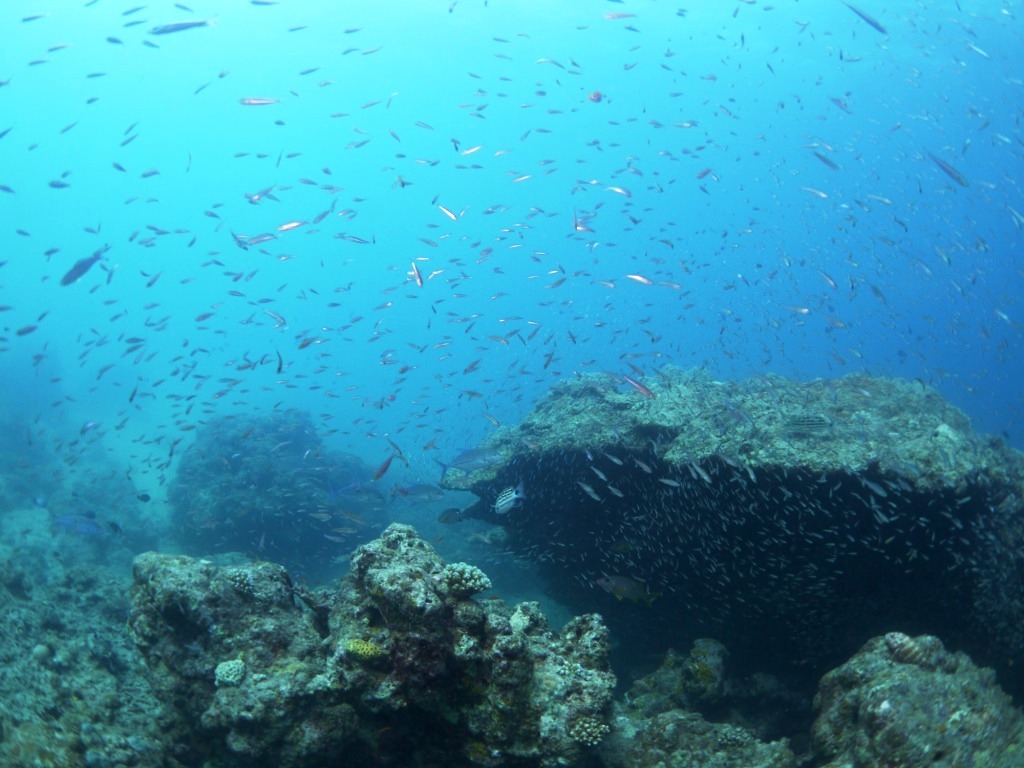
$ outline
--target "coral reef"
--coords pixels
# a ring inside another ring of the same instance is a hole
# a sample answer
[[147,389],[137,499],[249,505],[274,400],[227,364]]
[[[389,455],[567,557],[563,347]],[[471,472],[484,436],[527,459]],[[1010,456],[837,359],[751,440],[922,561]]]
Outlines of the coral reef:
[[478,568],[469,564],[460,562],[446,565],[440,576],[445,588],[454,595],[461,597],[469,597],[475,594],[489,590],[491,586],[490,579]]
[[592,716],[582,716],[573,722],[569,729],[568,735],[572,739],[586,746],[595,747],[601,744],[604,739],[610,732],[610,727],[600,719]]
[[233,659],[219,663],[214,671],[214,683],[216,687],[229,686],[238,686],[244,678],[246,670],[245,664],[242,659]]
[[[0,605],[6,618],[0,632],[5,662],[0,667],[0,765],[64,768],[176,768],[253,766],[419,765],[425,768],[655,767],[792,768],[798,744],[803,765],[840,768],[988,765],[1005,768],[1019,764],[1024,718],[997,687],[991,671],[977,668],[961,653],[948,653],[937,639],[889,631],[821,680],[812,743],[810,706],[777,678],[740,670],[721,642],[698,638],[686,655],[669,651],[659,669],[637,681],[619,702],[613,704],[608,631],[597,615],[581,615],[553,633],[536,602],[507,607],[497,599],[472,600],[465,593],[486,583],[472,566],[449,567],[407,526],[396,525],[355,553],[350,576],[313,593],[299,585],[278,565],[220,557],[215,561],[147,552],[135,558],[131,609],[125,626],[125,583],[111,563],[94,561],[91,549],[62,550],[57,539],[36,537],[0,558]],[[0,526],[26,529],[29,513],[0,519]]]
[[894,632],[870,640],[852,659],[823,677],[815,703],[820,713],[812,731],[815,750],[823,768],[957,768],[964,766],[1016,767],[1024,764],[1024,716],[997,685],[992,670],[976,667],[964,654],[948,652],[937,638],[929,636],[912,637]]
[[343,543],[347,550],[368,537],[363,527],[385,503],[380,491],[363,483],[372,471],[355,457],[336,454],[324,448],[307,413],[291,410],[260,416],[237,416],[213,418],[196,432],[195,441],[182,456],[176,475],[169,486],[168,499],[174,509],[174,524],[192,554],[210,554],[211,541],[219,552],[237,551],[267,558],[312,576],[329,564]]
[[674,708],[698,710],[701,704],[716,703],[725,695],[727,684],[725,669],[726,649],[720,642],[711,639],[703,638],[695,641],[690,653],[685,658],[670,648],[660,667],[654,672],[636,681],[626,697],[630,704],[638,713],[650,715]]
[[377,539],[359,548],[352,558],[350,575],[332,589],[309,592],[294,585],[284,568],[267,563],[228,567],[186,557],[147,553],[136,558],[130,629],[149,666],[153,687],[172,704],[175,758],[190,765],[205,760],[226,768],[259,764],[312,767],[333,765],[340,753],[352,764],[414,759],[427,766],[572,765],[608,732],[605,721],[615,680],[608,667],[609,634],[597,615],[576,617],[558,634],[552,633],[535,603],[523,603],[511,610],[498,600],[474,601],[468,597],[490,585],[484,573],[466,564],[447,565],[409,526],[392,525]]
[[[726,637],[736,660],[751,668],[789,674],[799,667],[809,682],[856,650],[865,639],[896,625],[938,633],[990,664],[1024,655],[1024,582],[1016,575],[1016,553],[1024,543],[1024,457],[999,442],[974,435],[966,417],[921,383],[859,375],[801,383],[770,375],[737,382],[715,382],[705,371],[685,372],[668,366],[645,384],[651,396],[626,388],[612,376],[588,374],[554,387],[518,426],[498,429],[481,449],[504,459],[467,473],[452,468],[443,480],[447,487],[470,490],[480,498],[466,513],[505,526],[508,548],[537,562],[555,595],[577,611],[600,610],[616,634],[633,649],[655,651],[651,637],[679,645],[702,635]],[[492,508],[500,491],[523,484],[525,499],[499,518]],[[1024,675],[1004,663],[999,671],[1024,691]],[[631,600],[609,600],[596,586]]]

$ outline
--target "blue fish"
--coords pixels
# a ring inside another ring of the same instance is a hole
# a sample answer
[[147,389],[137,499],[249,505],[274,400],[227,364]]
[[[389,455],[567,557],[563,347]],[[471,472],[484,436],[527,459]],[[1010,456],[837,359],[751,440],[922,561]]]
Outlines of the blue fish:
[[95,520],[87,516],[74,514],[69,514],[54,518],[53,523],[58,526],[72,533],[85,536],[103,536],[105,532],[101,525]]
[[381,501],[385,500],[383,494],[375,488],[364,483],[354,482],[345,485],[339,488],[333,488],[328,482],[328,503],[340,495],[372,498]]

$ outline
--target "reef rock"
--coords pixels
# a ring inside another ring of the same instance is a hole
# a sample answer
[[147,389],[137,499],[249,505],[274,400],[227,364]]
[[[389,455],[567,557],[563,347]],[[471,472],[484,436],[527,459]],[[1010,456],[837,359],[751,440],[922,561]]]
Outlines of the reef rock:
[[[856,375],[802,383],[771,375],[735,382],[714,381],[705,371],[687,372],[668,367],[641,381],[591,373],[555,386],[517,427],[498,429],[481,448],[499,459],[468,474],[452,468],[443,481],[448,487],[473,491],[480,499],[467,513],[503,525],[509,548],[536,561],[559,599],[581,610],[599,610],[622,641],[636,650],[660,651],[649,640],[678,644],[705,635],[726,639],[733,655],[751,668],[775,671],[802,669],[813,680],[854,652],[869,637],[897,624],[942,635],[988,663],[1024,655],[1024,582],[1015,577],[1016,553],[1024,543],[1024,457],[999,441],[975,435],[966,416],[919,382]],[[494,502],[503,491],[522,484],[523,499],[510,508],[495,509]]]
[[[599,753],[609,768],[706,768],[794,768],[796,760],[785,739],[778,738],[777,715],[767,716],[768,711],[779,713],[792,708],[779,687],[769,691],[762,680],[752,684],[738,681],[727,674],[728,653],[722,643],[709,639],[698,639],[686,657],[670,650],[657,670],[636,681],[621,703],[616,702],[614,712],[614,730]],[[750,716],[755,706],[762,714],[757,718]]]
[[262,764],[314,768],[336,764],[342,754],[350,765],[387,763],[447,766],[570,766],[609,732],[605,720],[615,680],[608,666],[608,632],[597,615],[573,619],[559,635],[551,632],[536,603],[523,603],[510,610],[498,600],[474,601],[469,596],[490,585],[482,571],[465,564],[447,565],[409,526],[391,525],[380,538],[356,550],[350,575],[334,588],[309,592],[294,585],[284,569],[267,563],[225,566],[184,557],[147,553],[136,558],[130,628],[149,666],[154,688],[166,695],[176,716],[171,733],[182,763],[208,761],[224,768]]
[[725,664],[728,653],[722,644],[712,639],[702,638],[695,642],[689,654],[683,657],[670,648],[661,666],[654,672],[637,681],[627,695],[627,700],[640,713],[655,714],[674,708],[697,710],[703,705],[717,705],[723,698],[731,684],[725,674]]
[[124,630],[130,554],[119,539],[93,548],[89,542],[72,542],[51,531],[49,520],[36,509],[6,510],[0,516],[0,685],[0,766],[8,767],[171,768],[161,755],[162,702],[150,691],[143,674],[145,666]]
[[965,654],[948,652],[937,638],[930,636],[911,637],[896,631],[870,640],[852,659],[823,677],[814,705],[820,712],[812,730],[815,753],[824,768],[957,768],[983,765],[992,768],[1016,768],[1024,763],[1024,716],[997,685],[993,671],[975,666]]
[[770,741],[803,728],[810,722],[810,698],[787,688],[780,680],[770,674],[758,673],[736,676],[730,668],[728,651],[721,642],[707,638],[696,639],[685,657],[670,648],[658,669],[636,681],[625,696],[629,712],[636,717],[652,717],[674,709],[698,713],[712,722],[727,722],[746,729],[762,740]]
[[748,731],[736,725],[709,723],[698,713],[674,709],[644,720],[635,721],[619,716],[615,721],[615,734],[602,754],[607,764],[616,768],[795,768],[796,762],[793,754],[784,741],[763,743]]

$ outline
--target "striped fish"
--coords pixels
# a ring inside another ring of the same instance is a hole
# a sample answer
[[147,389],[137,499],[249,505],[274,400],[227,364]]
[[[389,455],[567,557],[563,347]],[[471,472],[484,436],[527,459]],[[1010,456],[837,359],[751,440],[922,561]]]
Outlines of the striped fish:
[[496,514],[502,515],[507,513],[513,508],[526,498],[522,481],[516,487],[508,487],[501,491],[492,507]]

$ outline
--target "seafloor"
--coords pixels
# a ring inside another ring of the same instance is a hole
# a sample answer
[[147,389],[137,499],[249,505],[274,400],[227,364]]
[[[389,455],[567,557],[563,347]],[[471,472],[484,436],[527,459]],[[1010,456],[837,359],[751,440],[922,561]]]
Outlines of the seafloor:
[[[705,373],[668,369],[633,386],[609,376],[585,376],[555,387],[520,425],[494,434],[488,464],[468,474],[452,468],[444,483],[480,498],[454,519],[473,516],[496,526],[486,537],[512,560],[539,568],[548,594],[577,615],[557,628],[533,600],[510,605],[490,594],[489,575],[471,562],[447,562],[409,525],[389,525],[364,493],[349,522],[371,531],[350,554],[348,575],[311,588],[299,578],[301,555],[331,522],[337,487],[361,470],[351,460],[332,465],[326,482],[281,460],[277,469],[256,455],[234,464],[212,459],[241,433],[273,446],[301,415],[209,426],[186,455],[187,492],[163,531],[139,530],[125,510],[110,508],[97,521],[118,521],[104,530],[23,505],[25,468],[9,461],[0,488],[0,592],[5,620],[0,626],[0,763],[12,766],[165,766],[169,768],[256,766],[720,766],[724,767],[1017,766],[1024,764],[1024,717],[1007,692],[1019,695],[1024,601],[1020,552],[1024,460],[1000,440],[975,435],[966,417],[921,383],[857,376],[801,384],[770,375],[741,382],[715,382]],[[275,562],[203,548],[202,530],[246,552],[252,529],[237,522],[251,499],[269,519],[295,509],[288,535]],[[521,487],[513,500],[494,506],[504,490]],[[473,520],[447,526],[454,540]]]

